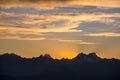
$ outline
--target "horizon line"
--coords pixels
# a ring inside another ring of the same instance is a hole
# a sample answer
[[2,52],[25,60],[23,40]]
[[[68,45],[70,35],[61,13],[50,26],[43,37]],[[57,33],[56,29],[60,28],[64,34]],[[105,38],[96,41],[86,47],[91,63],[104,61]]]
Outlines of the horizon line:
[[54,59],[60,60],[64,59],[68,59],[69,60],[73,59],[79,55],[82,54],[87,56],[91,54],[95,54],[96,56],[102,59],[116,59],[120,60],[120,59],[116,58],[112,57],[114,58],[103,58],[97,55],[96,52],[91,52],[87,54],[83,52],[78,53],[75,57],[71,58],[64,58],[66,57],[60,58],[55,58],[51,56],[51,55],[47,53],[43,54],[38,55],[40,56],[27,57],[19,55],[15,53],[7,53],[9,52],[1,54],[0,55],[0,56],[5,55],[5,54],[18,56],[18,57],[28,59],[39,58],[37,57],[43,56],[44,57],[49,56],[49,58]]

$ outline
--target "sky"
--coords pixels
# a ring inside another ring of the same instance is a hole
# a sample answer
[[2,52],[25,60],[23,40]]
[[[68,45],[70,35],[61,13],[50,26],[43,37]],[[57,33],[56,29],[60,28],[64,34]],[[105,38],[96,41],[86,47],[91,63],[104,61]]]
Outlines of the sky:
[[49,54],[54,58],[71,58],[75,57],[78,53],[83,52],[87,54],[91,52],[96,52],[98,56],[102,57],[103,58],[116,58],[120,59],[120,0],[0,0],[0,54],[9,53],[15,53],[21,56],[26,57],[33,57],[38,56],[42,54]]

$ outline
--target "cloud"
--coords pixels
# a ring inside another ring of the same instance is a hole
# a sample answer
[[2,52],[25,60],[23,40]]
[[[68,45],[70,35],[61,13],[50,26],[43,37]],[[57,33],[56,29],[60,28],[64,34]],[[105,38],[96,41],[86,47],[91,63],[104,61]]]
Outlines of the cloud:
[[101,22],[106,24],[107,23],[111,23],[115,22],[115,20],[111,18],[115,17],[119,18],[120,16],[120,14],[118,13],[111,14],[97,13],[86,13],[70,14],[72,13],[68,14],[70,13],[64,14],[47,14],[43,15],[33,14],[21,14],[9,13],[1,12],[0,15],[0,19],[1,23],[0,24],[9,24],[21,26],[28,26],[32,27],[33,26],[45,28],[59,28],[59,26],[63,27],[69,29],[67,28],[72,29],[77,27],[81,24],[80,23],[84,21],[85,22],[91,22],[96,21]]
[[6,39],[19,40],[45,40],[47,38],[41,37],[35,37],[37,38],[33,37],[35,38],[26,37],[14,36],[0,36],[0,39]]
[[85,34],[86,36],[99,37],[120,37],[120,33],[107,32],[102,32],[104,33],[95,33],[89,34]]
[[88,42],[81,40],[70,40],[58,39],[49,39],[52,40],[56,40],[56,41],[68,43],[77,44],[89,45],[94,44],[99,44],[95,42]]
[[[120,5],[119,0],[108,0],[110,1],[106,0],[0,0],[0,7],[4,8],[19,7],[26,7],[40,9],[54,9],[60,7],[75,6],[73,5],[80,6],[78,5],[87,6],[91,6],[106,7],[113,7],[111,8],[116,7],[118,7],[116,8],[120,7]],[[106,4],[107,2],[107,6]]]
[[[57,18],[62,19],[66,19],[72,22],[79,22],[80,25],[80,22],[84,22],[82,21],[87,22],[92,22],[96,21],[101,22],[107,24],[105,23],[110,23],[115,22],[115,20],[110,18],[116,17],[119,18],[120,16],[120,14],[118,13],[111,14],[99,13],[79,13],[77,14],[61,14],[53,15],[54,16]],[[52,16],[52,15],[51,15],[51,16]]]
[[[79,32],[83,31],[81,30],[70,29],[69,31],[69,27],[67,28],[62,27],[56,28],[55,27],[51,28],[47,27],[49,28],[45,27],[47,28],[41,27],[27,27],[21,26],[7,25],[0,25],[0,37],[1,35],[0,39],[8,39],[12,38],[10,39],[24,40],[43,40],[46,38],[44,37],[44,38],[40,36],[46,36],[45,35],[45,33],[50,32],[58,32],[56,33],[61,32]],[[30,37],[31,35],[37,36],[39,37]],[[16,36],[7,36],[9,35],[18,35]],[[19,36],[22,35],[22,36],[25,35],[27,36],[23,37]],[[1,36],[2,35],[4,36]]]
[[[45,37],[46,36],[41,34],[43,34],[50,32],[58,32],[56,33],[61,32],[81,32],[84,30],[79,30],[76,28],[80,27],[81,23],[84,22],[92,22],[96,21],[101,22],[106,24],[115,22],[115,20],[111,18],[115,17],[119,18],[120,16],[120,14],[118,13],[111,14],[97,13],[88,13],[72,14],[47,14],[43,15],[33,14],[23,14],[9,13],[1,12],[0,15],[0,22],[1,20],[0,27],[0,33],[3,34],[19,34],[28,35],[27,37],[28,39],[30,35],[39,35],[41,38],[41,35],[43,36]],[[7,37],[6,39],[8,39]],[[21,39],[20,37],[19,39]]]

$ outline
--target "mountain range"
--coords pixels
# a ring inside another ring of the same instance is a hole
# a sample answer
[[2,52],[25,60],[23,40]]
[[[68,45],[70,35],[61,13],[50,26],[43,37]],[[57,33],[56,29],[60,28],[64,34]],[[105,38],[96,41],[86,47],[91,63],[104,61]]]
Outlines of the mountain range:
[[53,59],[49,54],[41,55],[38,57],[28,58],[24,58],[15,54],[12,54],[6,53],[1,55],[0,56],[0,80],[120,80],[120,61],[119,59],[111,58],[112,59],[101,58],[96,55],[96,53],[90,53],[88,54],[80,53],[75,57],[71,59],[64,59],[66,58],[60,59]]

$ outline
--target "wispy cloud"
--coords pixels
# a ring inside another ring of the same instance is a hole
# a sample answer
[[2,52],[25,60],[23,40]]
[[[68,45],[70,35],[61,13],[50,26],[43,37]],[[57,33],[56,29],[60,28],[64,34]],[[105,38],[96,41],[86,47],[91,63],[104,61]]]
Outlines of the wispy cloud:
[[41,37],[27,37],[15,36],[9,36],[5,35],[7,36],[0,36],[0,39],[6,39],[19,40],[45,40],[47,38]]
[[[106,7],[120,7],[119,0],[108,0],[110,1],[106,0],[0,0],[0,7],[6,8],[17,7],[28,7],[40,9],[54,9],[59,7],[63,7],[77,5],[91,6]],[[106,4],[107,2],[107,6]]]
[[[96,21],[101,22],[106,24],[107,23],[111,23],[115,22],[115,20],[111,18],[115,17],[119,18],[120,16],[120,14],[118,13],[111,14],[97,13],[88,13],[72,14],[49,14],[43,15],[27,14],[21,14],[9,13],[1,12],[0,15],[0,33],[3,34],[20,34],[29,35],[27,34],[32,35],[37,35],[42,36],[40,35],[45,33],[52,32],[58,32],[56,33],[61,32],[82,32],[83,30],[76,29],[81,25],[82,22],[92,22]],[[28,38],[30,37],[28,36],[27,36]]]
[[[41,39],[41,36],[45,36],[44,33],[51,32],[58,32],[56,33],[61,32],[80,32],[83,30],[73,30],[75,29],[71,30],[73,29],[69,30],[69,28],[67,29],[63,27],[64,28],[58,27],[60,28],[57,28],[53,27],[55,28],[50,28],[36,27],[28,27],[20,26],[6,25],[7,26],[3,25],[0,25],[0,37],[1,35],[0,39],[11,39],[9,38],[14,39],[21,40],[19,39],[24,40],[41,40],[46,39],[42,37]],[[38,36],[36,37],[31,37],[31,35]],[[16,36],[8,36],[10,35],[18,35]],[[20,37],[24,35],[26,37]],[[4,36],[1,36],[2,35]]]
[[89,42],[81,40],[71,40],[59,39],[49,39],[52,40],[56,40],[56,41],[68,43],[77,44],[89,45],[94,44],[99,44],[95,42]]
[[107,32],[103,32],[101,33],[97,33],[85,34],[86,36],[99,37],[120,37],[120,33]]

